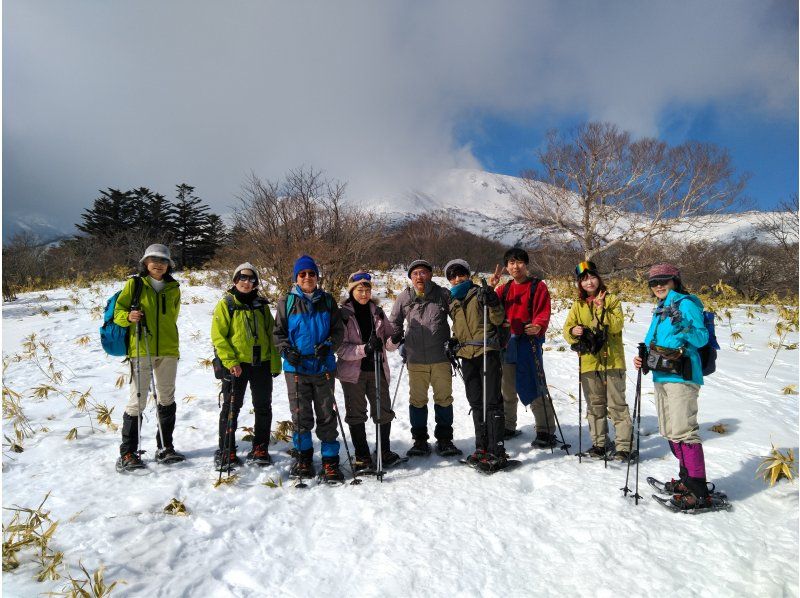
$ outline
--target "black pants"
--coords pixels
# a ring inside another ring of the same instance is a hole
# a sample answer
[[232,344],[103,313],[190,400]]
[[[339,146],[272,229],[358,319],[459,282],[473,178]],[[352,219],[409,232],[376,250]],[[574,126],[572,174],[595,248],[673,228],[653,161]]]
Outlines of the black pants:
[[225,434],[227,423],[231,386],[233,399],[233,418],[229,443],[230,448],[235,447],[235,432],[237,425],[239,412],[243,405],[246,388],[249,382],[254,409],[255,417],[253,447],[262,444],[268,444],[272,417],[272,379],[269,364],[255,366],[245,363],[241,363],[242,373],[239,377],[230,376],[231,383],[223,379],[223,401],[219,422],[219,441],[220,449],[224,448]]
[[489,351],[486,356],[487,364],[486,392],[487,406],[487,426],[484,434],[483,409],[483,355],[470,359],[461,359],[462,371],[464,378],[466,395],[471,407],[476,439],[476,449],[485,450],[497,455],[504,454],[504,420],[503,401],[501,393],[502,369],[499,351]]

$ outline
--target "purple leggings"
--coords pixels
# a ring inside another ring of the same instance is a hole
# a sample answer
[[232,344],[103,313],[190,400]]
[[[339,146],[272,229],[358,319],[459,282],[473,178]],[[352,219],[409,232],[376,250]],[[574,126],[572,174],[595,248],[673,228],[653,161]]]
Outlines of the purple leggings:
[[706,479],[706,475],[703,449],[702,444],[698,443],[689,444],[682,442],[678,442],[668,441],[672,452],[679,461],[681,471],[686,471],[689,477],[702,479]]

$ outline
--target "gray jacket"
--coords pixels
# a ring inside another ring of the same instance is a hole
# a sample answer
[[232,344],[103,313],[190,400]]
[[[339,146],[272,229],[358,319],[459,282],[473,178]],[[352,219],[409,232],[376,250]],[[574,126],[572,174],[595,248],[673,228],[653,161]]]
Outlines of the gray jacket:
[[414,287],[408,287],[398,295],[389,318],[396,330],[403,329],[404,321],[408,323],[405,332],[405,350],[409,363],[428,364],[448,362],[445,352],[445,345],[450,336],[450,329],[448,318],[450,296],[449,291],[430,281],[426,285],[424,296],[418,296]]

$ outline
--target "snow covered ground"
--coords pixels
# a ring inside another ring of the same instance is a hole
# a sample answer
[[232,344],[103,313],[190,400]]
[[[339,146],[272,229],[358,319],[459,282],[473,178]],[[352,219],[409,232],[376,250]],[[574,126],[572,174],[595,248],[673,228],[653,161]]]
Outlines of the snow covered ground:
[[[658,432],[650,377],[644,378],[639,505],[621,495],[626,470],[618,463],[591,462],[531,448],[532,415],[519,407],[522,435],[506,444],[510,454],[524,463],[516,470],[485,478],[451,458],[418,458],[387,474],[382,484],[367,479],[359,486],[293,488],[286,480],[290,463],[285,442],[270,447],[276,464],[265,469],[243,468],[236,484],[215,488],[212,455],[216,445],[217,389],[213,375],[199,361],[211,357],[210,314],[221,290],[201,285],[182,284],[184,306],[179,321],[182,343],[177,389],[178,417],[175,446],[189,457],[185,463],[167,467],[151,463],[144,475],[119,475],[114,469],[120,435],[88,422],[88,417],[51,390],[47,399],[31,398],[33,388],[48,381],[30,360],[13,361],[29,334],[48,344],[64,377],[60,390],[91,391],[91,400],[107,403],[119,424],[128,388],[113,385],[126,366],[102,352],[97,335],[99,315],[89,313],[120,286],[118,282],[75,291],[67,289],[27,294],[3,306],[4,385],[23,395],[23,406],[37,431],[20,454],[3,451],[3,506],[35,506],[51,491],[46,507],[60,523],[50,547],[64,552],[74,575],[79,559],[90,571],[104,564],[106,581],[125,580],[115,593],[139,596],[589,596],[701,595],[716,596],[798,596],[798,486],[783,481],[771,489],[756,477],[756,467],[772,446],[798,450],[798,397],[781,393],[785,386],[798,384],[798,351],[781,350],[768,376],[764,376],[773,355],[775,309],[746,318],[744,309],[733,310],[733,330],[743,337],[738,341],[727,327],[717,326],[721,346],[717,372],[701,391],[700,418],[710,479],[732,499],[733,511],[692,515],[670,513],[651,499],[645,476],[667,479],[676,474],[676,463]],[[577,360],[560,339],[550,339],[544,363],[565,439],[577,447]],[[64,580],[36,583],[37,566],[29,553],[18,570],[3,575],[4,596],[31,596],[62,589]],[[462,383],[455,379],[455,443],[466,452],[474,448],[472,427]],[[407,411],[407,376],[399,385],[392,448],[403,453],[411,445]],[[649,322],[650,306],[629,304],[635,322],[627,323],[624,335],[629,361]],[[290,419],[283,377],[277,379],[273,400],[275,421]],[[150,406],[143,430],[148,462],[152,459],[155,440],[154,410]],[[173,497],[183,501],[190,513],[184,518],[162,512]],[[239,425],[253,425],[247,397]],[[389,361],[395,378],[401,369],[400,357],[393,353]],[[633,404],[635,373],[628,371],[628,399]],[[560,329],[566,313],[555,312],[551,326]],[[285,481],[280,489],[262,485],[270,479]],[[708,430],[720,422],[728,428],[724,435]],[[3,434],[13,436],[12,426],[4,419]],[[77,426],[78,438],[67,441],[66,434]],[[239,441],[240,453],[250,445]],[[89,334],[88,345],[77,341]]]

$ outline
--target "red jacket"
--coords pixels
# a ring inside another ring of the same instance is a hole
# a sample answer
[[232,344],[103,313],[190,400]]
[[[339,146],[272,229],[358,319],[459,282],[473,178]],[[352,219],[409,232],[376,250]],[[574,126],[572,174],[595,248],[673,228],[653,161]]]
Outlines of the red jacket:
[[512,280],[507,283],[499,285],[495,288],[498,295],[502,300],[506,285],[510,285],[504,300],[504,307],[507,319],[511,325],[511,332],[516,335],[524,334],[524,327],[527,322],[541,326],[540,334],[536,335],[540,338],[544,338],[549,322],[551,311],[550,295],[545,283],[541,280],[537,285],[533,300],[532,309],[533,314],[529,313],[531,280],[519,284]]

